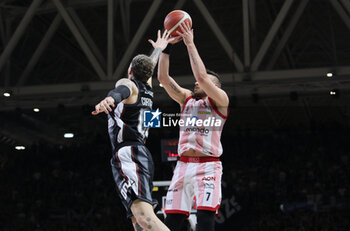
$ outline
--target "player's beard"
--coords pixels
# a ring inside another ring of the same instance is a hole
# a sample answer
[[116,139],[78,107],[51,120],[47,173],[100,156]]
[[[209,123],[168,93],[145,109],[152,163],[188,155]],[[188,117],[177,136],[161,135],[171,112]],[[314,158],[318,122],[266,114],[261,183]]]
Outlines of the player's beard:
[[207,96],[205,92],[203,91],[196,91],[198,92],[193,92],[192,95],[192,97],[198,100],[199,99],[201,99]]

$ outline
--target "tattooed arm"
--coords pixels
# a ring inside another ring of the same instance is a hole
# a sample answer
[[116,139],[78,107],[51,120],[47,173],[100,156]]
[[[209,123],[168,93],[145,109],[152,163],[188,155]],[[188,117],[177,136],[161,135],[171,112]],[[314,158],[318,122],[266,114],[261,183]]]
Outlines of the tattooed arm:
[[187,48],[190,60],[192,71],[196,80],[200,86],[206,94],[208,96],[214,100],[216,106],[221,107],[227,107],[229,103],[229,99],[225,91],[213,83],[210,76],[208,74],[205,66],[202,60],[194,43],[193,38],[193,31],[187,23],[181,23],[180,26],[182,32],[177,32],[182,38]]
[[160,56],[159,60],[158,69],[158,79],[160,83],[161,83],[168,94],[171,98],[182,106],[185,101],[187,97],[189,97],[192,93],[190,90],[180,87],[173,78],[169,76],[169,55],[164,53],[163,52]]
[[[158,61],[159,57],[162,52],[167,46],[170,41],[174,40],[173,38],[169,38],[169,34],[166,29],[161,36],[161,34],[160,30],[158,30],[157,35],[157,39],[158,40],[154,41],[150,39],[148,41],[151,43],[154,48],[154,50],[150,56],[154,64],[154,68],[155,67]],[[152,88],[152,78],[150,78],[147,82]]]
[[144,229],[142,229],[142,227],[137,223],[136,222],[134,229],[137,231],[144,231]]

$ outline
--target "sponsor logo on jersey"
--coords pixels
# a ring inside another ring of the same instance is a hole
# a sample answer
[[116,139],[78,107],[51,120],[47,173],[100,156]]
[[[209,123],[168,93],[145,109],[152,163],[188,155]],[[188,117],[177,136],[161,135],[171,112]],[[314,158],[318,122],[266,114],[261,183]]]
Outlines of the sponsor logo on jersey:
[[202,181],[215,181],[216,179],[217,178],[212,176],[210,177],[204,177],[203,176]]
[[169,205],[171,205],[173,201],[172,199],[168,199],[170,200],[166,200],[166,204]]
[[145,90],[144,93],[150,95],[152,98],[154,94],[153,91],[147,90]]
[[203,134],[207,134],[209,133],[209,129],[194,127],[189,127],[191,128],[186,128],[186,130],[184,131],[189,132],[194,132]]
[[215,189],[215,185],[212,183],[204,183],[204,187],[208,189]]
[[141,104],[144,106],[152,108],[153,104],[153,103],[152,99],[145,97],[141,97]]

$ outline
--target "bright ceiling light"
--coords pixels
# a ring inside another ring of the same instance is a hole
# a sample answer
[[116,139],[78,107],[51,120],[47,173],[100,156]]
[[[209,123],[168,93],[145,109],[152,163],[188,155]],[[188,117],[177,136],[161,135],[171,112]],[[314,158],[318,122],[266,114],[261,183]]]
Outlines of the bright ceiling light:
[[15,146],[15,149],[18,150],[25,150],[25,146],[17,145],[19,146]]
[[74,136],[74,134],[72,133],[65,133],[64,136],[64,138],[73,138]]

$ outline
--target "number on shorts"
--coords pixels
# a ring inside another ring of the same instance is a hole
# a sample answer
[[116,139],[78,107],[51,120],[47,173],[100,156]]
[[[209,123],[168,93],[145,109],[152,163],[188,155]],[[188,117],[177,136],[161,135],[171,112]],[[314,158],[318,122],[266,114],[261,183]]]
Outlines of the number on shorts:
[[131,185],[130,182],[124,182],[120,190],[121,194],[126,201],[128,189]]
[[208,201],[210,197],[211,193],[210,192],[206,192],[207,196],[206,202],[207,201]]

